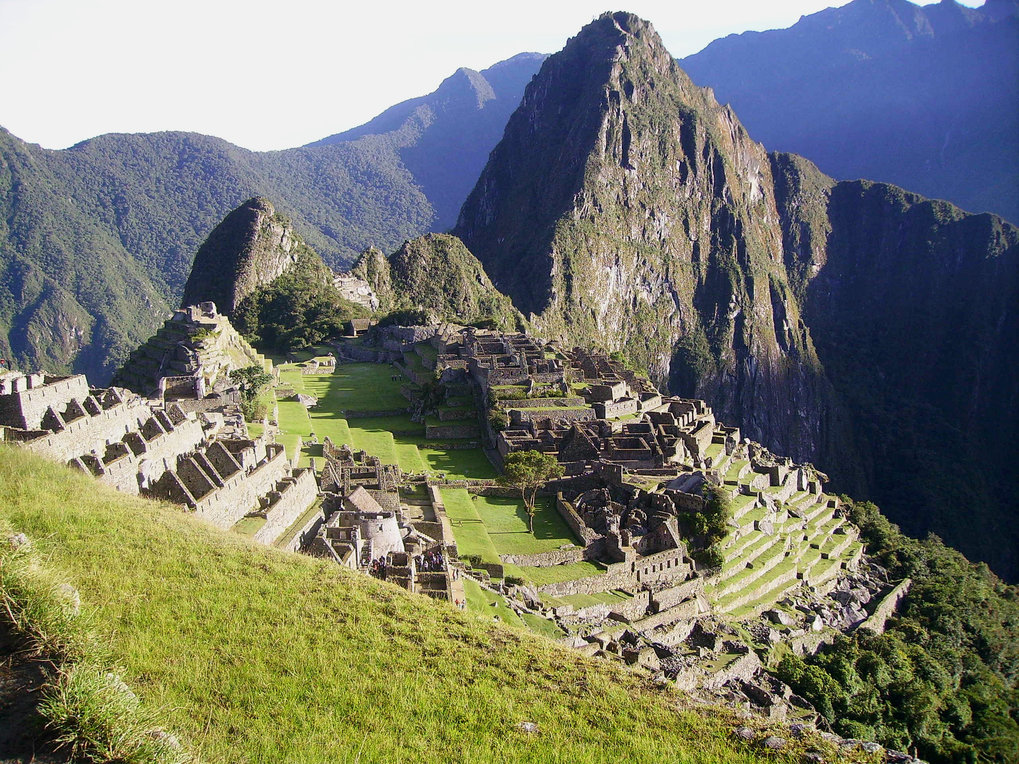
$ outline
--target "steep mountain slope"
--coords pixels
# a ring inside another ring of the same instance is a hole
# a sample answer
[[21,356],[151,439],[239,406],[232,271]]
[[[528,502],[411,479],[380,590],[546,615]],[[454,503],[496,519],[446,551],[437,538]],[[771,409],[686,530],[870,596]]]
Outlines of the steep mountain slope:
[[277,212],[269,200],[258,197],[249,200],[233,211],[215,228],[199,249],[184,292],[182,307],[212,300],[246,339],[262,347],[287,351],[301,348],[340,332],[344,323],[352,317],[364,315],[365,311],[342,297],[335,284],[335,275],[316,252],[305,243],[288,218]]
[[926,199],[893,186],[856,181],[833,184],[799,156],[772,155],[792,278],[827,376],[838,391],[854,432],[846,450],[853,455],[854,470],[818,455],[835,479],[851,493],[873,497],[908,532],[919,537],[931,529],[971,556],[988,561],[999,573],[1014,580],[1019,573],[1019,521],[1014,510],[1015,439],[1019,436],[1019,372],[1011,355],[1019,338],[1019,230],[992,215],[968,215],[948,203]]
[[456,237],[443,234],[429,234],[405,243],[388,258],[376,249],[369,249],[360,257],[352,270],[352,274],[367,281],[378,298],[380,311],[421,310],[428,315],[426,323],[449,321],[465,323],[485,323],[499,328],[515,330],[523,324],[522,317],[505,295],[496,290],[480,263]]
[[816,162],[823,171],[839,179],[866,178],[891,182],[931,197],[948,199],[970,212],[992,211],[1019,223],[1019,4],[1014,0],[988,0],[982,8],[971,9],[950,0],[920,7],[904,0],[858,0],[805,17],[789,29],[729,35],[679,62],[696,83],[713,88],[720,102],[731,104],[753,136],[771,149],[798,153]]
[[297,232],[332,265],[347,264],[371,244],[389,250],[431,228],[448,226],[502,131],[502,126],[542,57],[525,53],[479,73],[461,70],[430,96],[391,109],[362,128],[328,139],[321,145],[264,153],[249,152],[216,138],[186,133],[99,136],[63,151],[50,151],[22,141],[0,128],[0,353],[23,367],[86,372],[96,383],[104,383],[130,350],[151,334],[181,293],[199,243],[228,212],[255,195],[271,197],[294,222]]
[[750,139],[729,108],[722,107],[683,74],[648,23],[627,14],[602,15],[547,61],[527,91],[461,214],[456,232],[482,262],[495,283],[544,333],[567,341],[603,343],[611,350],[622,349],[657,380],[710,399],[754,438],[768,438],[777,449],[800,459],[818,452],[825,442],[837,443],[838,423],[827,421],[830,393],[786,278],[768,154]]
[[213,138],[181,133],[100,137],[64,151],[46,151],[0,131],[0,273],[0,351],[24,368],[69,369],[87,373],[94,382],[103,383],[129,351],[151,334],[181,293],[197,245],[224,215],[253,194],[273,195],[294,218],[296,228],[335,262],[348,262],[370,242],[392,245],[426,228],[432,217],[428,202],[390,151],[379,151],[374,138],[336,146],[257,155]]
[[[882,184],[836,183],[804,159],[769,155],[749,137],[733,113],[691,82],[672,60],[649,24],[627,14],[606,14],[584,29],[541,67],[464,207],[456,231],[503,291],[548,335],[621,349],[675,391],[708,399],[724,420],[736,422],[752,437],[834,474],[839,488],[874,498],[915,533],[933,528],[973,557],[990,560],[1003,575],[1015,577],[1016,521],[1006,496],[994,489],[999,462],[990,447],[1015,437],[1016,377],[1007,355],[1015,341],[1017,229],[992,216],[974,216]],[[975,494],[939,490],[942,484],[987,486]]]
[[446,79],[432,94],[397,104],[362,126],[323,139],[310,146],[329,145],[373,135],[387,138],[432,205],[435,215],[431,230],[444,231],[454,224],[461,205],[476,181],[492,149],[500,139],[507,120],[519,103],[525,86],[537,71],[545,56],[537,53],[522,53],[479,72],[463,67]]
[[270,201],[256,196],[234,210],[211,232],[197,252],[181,303],[182,307],[210,300],[215,302],[220,313],[230,316],[241,302],[259,287],[269,284],[297,262],[298,249],[304,246],[295,233],[289,220],[277,214]]

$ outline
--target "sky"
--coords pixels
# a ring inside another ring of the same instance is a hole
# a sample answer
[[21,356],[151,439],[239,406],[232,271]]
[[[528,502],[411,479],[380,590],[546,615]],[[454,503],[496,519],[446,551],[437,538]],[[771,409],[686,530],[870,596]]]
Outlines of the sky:
[[[281,149],[301,145],[361,124],[397,102],[429,93],[461,65],[479,70],[524,51],[554,53],[585,24],[604,11],[623,8],[651,21],[674,56],[685,57],[725,34],[789,27],[803,15],[846,4],[846,0],[636,0],[610,8],[604,0],[519,0],[497,3],[475,0],[396,2],[389,0],[170,0],[0,0],[0,125],[22,139],[49,148],[64,148],[101,133],[183,130],[215,135],[251,150]],[[964,0],[966,5],[979,6],[983,0]]]

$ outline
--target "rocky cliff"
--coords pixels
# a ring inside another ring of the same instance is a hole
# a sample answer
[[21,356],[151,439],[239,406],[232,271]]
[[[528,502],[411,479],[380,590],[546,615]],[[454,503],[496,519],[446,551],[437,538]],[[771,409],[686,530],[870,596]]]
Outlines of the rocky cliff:
[[199,249],[185,289],[183,307],[211,300],[246,339],[262,347],[285,351],[312,345],[331,335],[338,334],[348,319],[367,314],[363,308],[345,299],[337,284],[336,276],[296,232],[289,218],[276,212],[271,202],[263,198],[253,198],[232,211],[212,232]]
[[407,310],[423,311],[428,323],[447,321],[488,325],[505,329],[516,329],[523,324],[522,316],[513,306],[510,299],[496,289],[478,259],[454,236],[442,234],[429,234],[405,243],[388,258],[376,249],[368,249],[358,260],[350,274],[367,282],[378,299],[380,313]]
[[[934,481],[922,470],[903,482],[895,461],[903,428],[932,420],[924,414],[935,406],[958,433],[956,412],[1005,410],[1005,437],[1014,437],[1014,373],[998,378],[1015,325],[1015,229],[993,216],[968,216],[946,203],[932,203],[883,184],[836,183],[803,159],[769,154],[749,137],[734,113],[684,75],[649,24],[627,13],[600,16],[542,65],[462,210],[456,231],[494,280],[547,336],[622,350],[676,392],[707,398],[723,420],[738,423],[749,436],[836,474],[839,486],[879,500],[914,532],[934,528],[973,556],[994,560],[1002,573],[1016,575],[1007,544],[1015,548],[1016,523],[1002,503],[960,535],[957,495],[930,490],[918,495],[939,505],[916,507],[915,483],[973,482],[973,478]],[[962,456],[979,481],[989,474],[982,427],[953,440],[926,429],[913,432],[928,469],[950,470]],[[912,367],[929,374],[929,383],[912,386]],[[963,305],[983,300],[987,303],[965,317]],[[953,360],[967,369],[937,373]],[[978,339],[981,351],[969,352],[968,339]]]
[[241,302],[259,287],[271,283],[297,262],[299,240],[290,221],[277,213],[270,201],[257,197],[247,201],[231,212],[209,235],[196,254],[190,275],[185,285],[182,307],[209,300],[215,302],[220,313],[230,316]]
[[649,24],[629,14],[606,14],[581,31],[561,52],[547,59],[510,121],[481,178],[465,204],[455,231],[480,259],[496,284],[550,337],[605,345],[608,350],[623,350],[658,382],[708,399],[750,434],[797,458],[811,457],[835,437],[839,422],[831,420],[830,392],[785,272],[781,232],[767,152],[749,138],[733,113],[687,79]]

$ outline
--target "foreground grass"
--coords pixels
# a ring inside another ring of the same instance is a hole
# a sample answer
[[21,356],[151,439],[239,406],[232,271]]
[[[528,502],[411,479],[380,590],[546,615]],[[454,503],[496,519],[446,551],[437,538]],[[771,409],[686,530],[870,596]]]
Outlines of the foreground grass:
[[[758,759],[733,748],[727,737],[729,719],[681,709],[676,695],[649,687],[641,678],[607,663],[584,659],[548,641],[483,621],[478,617],[317,560],[259,547],[242,537],[208,528],[175,508],[119,494],[32,455],[0,446],[0,513],[7,524],[33,538],[57,574],[74,584],[124,669],[125,680],[205,759],[213,762],[600,761],[752,762]],[[521,721],[537,722],[540,732],[528,736],[517,728]]]

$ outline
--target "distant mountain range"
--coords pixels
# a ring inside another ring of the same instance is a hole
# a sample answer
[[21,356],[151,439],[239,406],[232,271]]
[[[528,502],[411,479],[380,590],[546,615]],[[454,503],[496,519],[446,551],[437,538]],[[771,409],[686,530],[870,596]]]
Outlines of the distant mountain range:
[[404,241],[427,231],[448,228],[501,133],[506,120],[544,56],[524,53],[481,72],[460,69],[431,94],[393,107],[368,124],[310,146],[275,152],[250,152],[213,137],[184,133],[101,136],[57,152],[24,142],[0,128],[0,353],[22,367],[86,372],[95,383],[107,383],[114,369],[161,324],[166,313],[179,299],[199,243],[227,213],[252,196],[270,197],[293,222],[298,233],[334,267],[348,265],[370,245],[391,253]]
[[856,0],[842,7],[827,9],[803,18],[789,29],[745,33],[716,40],[699,53],[679,60],[682,67],[698,85],[712,87],[720,103],[730,103],[754,139],[773,150],[800,153],[836,179],[864,178],[889,182],[933,198],[946,199],[971,212],[991,211],[1019,224],[1019,1],[990,0],[976,10],[949,0],[920,7],[904,0]]

